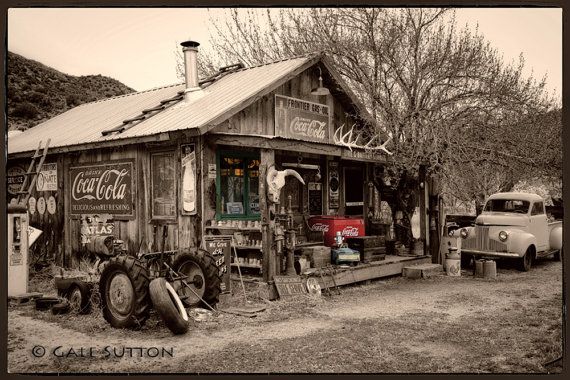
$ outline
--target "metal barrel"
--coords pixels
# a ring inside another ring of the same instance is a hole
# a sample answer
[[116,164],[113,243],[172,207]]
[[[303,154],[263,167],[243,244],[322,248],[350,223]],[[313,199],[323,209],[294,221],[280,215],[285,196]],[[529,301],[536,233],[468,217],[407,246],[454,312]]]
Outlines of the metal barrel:
[[496,270],[496,262],[493,260],[486,260],[484,263],[483,268],[484,278],[496,278],[497,273]]
[[475,277],[483,277],[484,273],[484,264],[485,260],[479,259],[475,261]]

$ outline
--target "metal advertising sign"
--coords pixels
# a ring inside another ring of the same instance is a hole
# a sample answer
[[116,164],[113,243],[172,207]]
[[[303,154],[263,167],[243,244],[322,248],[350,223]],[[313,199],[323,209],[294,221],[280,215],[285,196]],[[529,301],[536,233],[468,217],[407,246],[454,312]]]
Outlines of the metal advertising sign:
[[[22,167],[18,166],[14,166],[7,169],[6,177],[7,183],[7,192],[12,195],[16,195],[18,191],[20,191],[23,182],[25,177],[26,171]],[[29,180],[28,183],[29,185]]]
[[274,276],[273,280],[278,293],[281,298],[285,298],[291,296],[302,294],[306,294],[308,292],[300,276]]
[[135,177],[133,172],[134,166],[134,159],[111,161],[99,164],[87,164],[70,168],[70,180],[71,186],[70,209],[72,215],[77,215],[95,213],[103,213],[119,216],[134,217],[133,196]]
[[36,184],[36,191],[57,191],[57,163],[44,163],[41,168],[40,173],[38,173]]
[[222,292],[229,292],[231,283],[230,284],[231,263],[232,235],[217,235],[215,236],[204,236],[204,247],[214,258],[219,269],[219,273],[222,279],[221,288]]
[[280,95],[275,95],[275,135],[281,137],[314,142],[329,143],[331,138],[330,127],[330,117],[329,106]]

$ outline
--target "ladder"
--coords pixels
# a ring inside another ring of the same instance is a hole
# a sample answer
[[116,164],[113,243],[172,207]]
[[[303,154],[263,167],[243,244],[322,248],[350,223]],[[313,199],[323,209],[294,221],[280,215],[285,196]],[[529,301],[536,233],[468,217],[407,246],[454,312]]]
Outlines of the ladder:
[[[37,177],[45,160],[48,150],[51,139],[48,139],[47,142],[42,151],[42,141],[40,141],[36,150],[33,156],[28,169],[24,176],[24,180],[20,189],[17,193],[16,203],[26,206],[29,198],[37,180]],[[38,158],[39,162],[35,165]],[[28,181],[31,176],[31,181]]]

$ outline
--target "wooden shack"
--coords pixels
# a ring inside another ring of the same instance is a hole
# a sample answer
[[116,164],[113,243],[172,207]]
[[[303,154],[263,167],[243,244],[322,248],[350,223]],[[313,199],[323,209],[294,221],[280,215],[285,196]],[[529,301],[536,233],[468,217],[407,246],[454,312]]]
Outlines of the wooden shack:
[[[323,235],[308,228],[307,221],[313,214],[360,217],[370,235],[387,233],[381,222],[381,201],[390,194],[383,193],[373,183],[386,161],[386,150],[365,148],[347,135],[353,126],[354,136],[368,121],[366,112],[325,55],[313,54],[248,68],[236,65],[222,69],[216,75],[199,81],[191,60],[198,44],[186,43],[186,82],[80,105],[8,140],[8,165],[9,195],[16,188],[21,176],[38,144],[51,139],[49,154],[29,204],[30,224],[45,232],[34,248],[36,254],[53,258],[57,264],[67,267],[77,266],[78,255],[90,234],[109,233],[123,241],[129,252],[149,251],[158,246],[154,229],[157,222],[167,222],[169,231],[165,249],[202,246],[204,236],[214,234],[233,234],[244,266],[268,281],[283,270],[283,262],[275,251],[275,219],[284,213],[293,214],[298,245],[319,243]],[[293,176],[286,176],[278,204],[269,201],[267,175],[272,166],[279,171],[289,169],[297,171],[306,185]],[[421,190],[421,241],[428,241],[426,203],[427,193]],[[390,147],[387,136],[379,136],[376,146]]]

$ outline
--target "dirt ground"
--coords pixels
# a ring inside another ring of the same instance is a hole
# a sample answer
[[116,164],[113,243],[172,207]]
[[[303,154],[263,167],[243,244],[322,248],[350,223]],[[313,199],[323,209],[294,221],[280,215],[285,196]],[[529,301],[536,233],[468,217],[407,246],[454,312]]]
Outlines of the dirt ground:
[[465,269],[460,277],[435,276],[427,279],[413,280],[397,277],[342,288],[339,294],[317,298],[302,296],[295,299],[266,302],[267,309],[254,318],[219,313],[201,321],[194,321],[187,335],[173,336],[154,313],[141,331],[112,329],[103,319],[100,311],[85,316],[73,315],[54,316],[47,312],[35,311],[32,306],[17,306],[9,308],[8,341],[8,368],[11,373],[236,373],[530,373],[561,372],[561,364],[543,365],[562,356],[562,264],[551,260],[542,260],[525,274],[507,265],[499,265],[497,278],[493,280],[475,278]]

